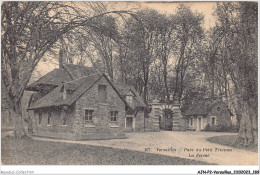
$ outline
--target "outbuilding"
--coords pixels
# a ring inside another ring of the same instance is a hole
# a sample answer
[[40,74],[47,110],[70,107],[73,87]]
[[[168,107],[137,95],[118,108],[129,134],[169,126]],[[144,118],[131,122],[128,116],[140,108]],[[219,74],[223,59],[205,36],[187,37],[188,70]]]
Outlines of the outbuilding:
[[187,124],[186,123],[187,130],[190,130],[201,131],[205,129],[207,125],[212,126],[210,127],[221,126],[231,126],[231,118],[232,114],[227,105],[227,104],[220,99],[216,99],[209,98],[205,99],[195,100],[187,110],[183,112],[184,117],[185,116]]

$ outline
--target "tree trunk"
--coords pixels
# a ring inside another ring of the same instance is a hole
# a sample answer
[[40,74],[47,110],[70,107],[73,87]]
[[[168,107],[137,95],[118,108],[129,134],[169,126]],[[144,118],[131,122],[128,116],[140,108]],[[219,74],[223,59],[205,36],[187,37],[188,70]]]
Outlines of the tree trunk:
[[22,112],[21,112],[22,110],[20,105],[15,105],[15,107],[12,111],[11,109],[11,114],[13,119],[14,125],[14,132],[13,130],[14,137],[18,138],[22,138],[27,136],[27,135],[24,125],[24,121],[22,116]]
[[143,95],[143,99],[145,104],[147,104],[147,100],[148,98],[147,93],[148,95],[148,90],[147,81],[145,80],[144,88]]
[[252,145],[257,145],[258,141],[258,133],[257,120],[257,116],[254,110],[249,104],[248,102],[243,102],[242,104],[242,108],[241,113],[242,117],[240,123],[239,136],[238,140],[238,144],[240,144],[244,147],[246,147]]

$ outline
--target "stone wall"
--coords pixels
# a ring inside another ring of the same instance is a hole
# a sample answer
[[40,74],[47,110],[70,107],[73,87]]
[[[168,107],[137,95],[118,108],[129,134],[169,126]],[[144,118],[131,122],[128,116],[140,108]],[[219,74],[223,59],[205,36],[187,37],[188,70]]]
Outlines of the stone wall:
[[153,108],[150,114],[149,113],[150,118],[154,119],[153,120],[153,123],[154,131],[158,131],[156,132],[160,131],[160,123],[161,113],[161,109],[157,107],[153,107]]
[[[50,108],[52,115],[51,125],[47,125],[48,111],[47,109],[29,110],[29,115],[32,116],[33,130],[33,134],[39,136],[59,138],[74,140],[102,139],[121,138],[125,138],[124,130],[125,126],[125,104],[112,87],[106,79],[102,77],[99,82],[95,84],[78,99],[66,112],[61,110],[63,108]],[[107,85],[107,103],[98,103],[98,85]],[[94,110],[93,115],[93,122],[89,124],[84,124],[85,109]],[[117,122],[110,122],[110,111],[118,111]],[[68,115],[67,120],[67,125],[65,126],[62,125],[63,115]],[[42,113],[42,120],[41,124],[39,124],[39,113]]]
[[[123,133],[125,126],[125,105],[121,98],[118,95],[113,88],[103,76],[99,81],[99,82],[95,84],[86,92],[78,99],[75,105],[75,120],[73,126],[73,132],[77,134],[80,139],[96,139],[117,138],[123,138],[125,133]],[[98,85],[106,85],[107,95],[107,103],[98,103]],[[85,109],[94,110],[93,115],[93,124],[84,124]],[[110,122],[110,111],[118,111],[117,122]]]
[[146,131],[148,132],[159,131],[159,117],[157,117],[152,113],[149,114],[149,117],[144,118],[144,111],[140,111],[135,118],[135,127],[133,131]]
[[139,111],[135,117],[134,118],[134,124],[135,126],[133,131],[144,131],[144,111]]
[[154,122],[153,118],[149,117],[150,118],[145,118],[145,131],[152,132],[152,131],[156,131],[154,126]]
[[[171,118],[167,118],[165,115],[164,111],[164,107],[163,107],[165,104],[166,103],[154,102],[152,104],[152,111],[150,117],[151,115],[153,119],[153,123],[154,131],[159,131],[160,129],[167,130],[174,130],[178,131],[181,130],[185,130],[186,126],[186,122],[184,118],[182,122],[181,119],[183,117],[180,110],[179,105],[176,105],[172,106],[172,116]],[[183,126],[180,126],[181,125]]]
[[201,122],[201,130],[204,130],[209,122],[208,117],[204,116],[200,116],[202,121]]
[[186,131],[188,127],[188,119],[183,117],[179,119],[179,130],[182,131]]
[[211,111],[209,112],[208,117],[208,123],[212,122],[210,121],[210,117],[212,116],[216,116],[216,125],[227,125],[227,126],[231,125],[231,117],[230,112],[227,106],[223,103],[216,103],[213,107]]
[[[28,113],[31,119],[33,130],[33,135],[48,137],[58,138],[69,139],[71,140],[73,137],[72,127],[74,122],[74,115],[75,111],[74,110],[74,106],[71,106],[66,112],[67,121],[66,125],[63,125],[63,119],[61,114],[62,110],[61,108],[53,108],[55,107],[42,109],[33,110],[29,110]],[[48,118],[48,111],[52,112],[51,113],[51,121],[49,126],[47,122]],[[42,121],[40,125],[39,123],[39,116],[40,112],[42,115]]]
[[153,111],[149,114],[149,121],[150,119],[153,124],[149,127],[152,127],[152,131],[158,132],[159,130],[160,132],[160,125],[159,121],[160,123],[159,119],[160,120],[158,115],[155,115]]
[[[201,116],[194,116],[193,119],[193,127],[191,127],[188,125],[189,126],[189,130],[199,131],[203,131],[205,128],[208,122],[209,122],[207,117],[205,116],[199,115]],[[200,128],[199,127],[200,124]],[[200,123],[199,122],[200,120]]]

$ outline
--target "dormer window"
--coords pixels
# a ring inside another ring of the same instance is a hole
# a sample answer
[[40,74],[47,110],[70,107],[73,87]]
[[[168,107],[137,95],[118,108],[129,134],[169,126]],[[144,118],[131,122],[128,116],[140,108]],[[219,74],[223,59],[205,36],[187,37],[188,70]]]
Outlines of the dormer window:
[[133,104],[133,96],[129,95],[127,95],[126,98],[126,102],[131,105]]

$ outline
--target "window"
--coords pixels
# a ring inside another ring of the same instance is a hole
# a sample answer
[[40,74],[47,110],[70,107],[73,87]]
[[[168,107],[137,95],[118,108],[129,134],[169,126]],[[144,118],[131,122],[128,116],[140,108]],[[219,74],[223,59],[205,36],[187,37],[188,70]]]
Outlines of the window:
[[67,124],[67,116],[68,115],[64,114],[63,117],[62,125],[66,126]]
[[99,85],[98,88],[98,99],[99,103],[106,103],[107,101],[107,96],[106,85]]
[[126,96],[126,102],[131,105],[133,104],[133,96],[128,96],[130,95]]
[[39,125],[41,125],[42,121],[42,113],[39,113],[39,121],[38,119]]
[[51,111],[48,112],[47,125],[51,125]]
[[90,110],[86,109],[85,111],[85,115],[84,122],[85,124],[90,123],[94,122],[93,121],[93,114],[94,110]]
[[117,122],[118,111],[111,111],[110,114],[110,121],[113,122]]
[[190,126],[193,126],[193,118],[190,118]]
[[216,124],[216,119],[217,118],[213,117],[211,119],[211,126],[215,126]]

